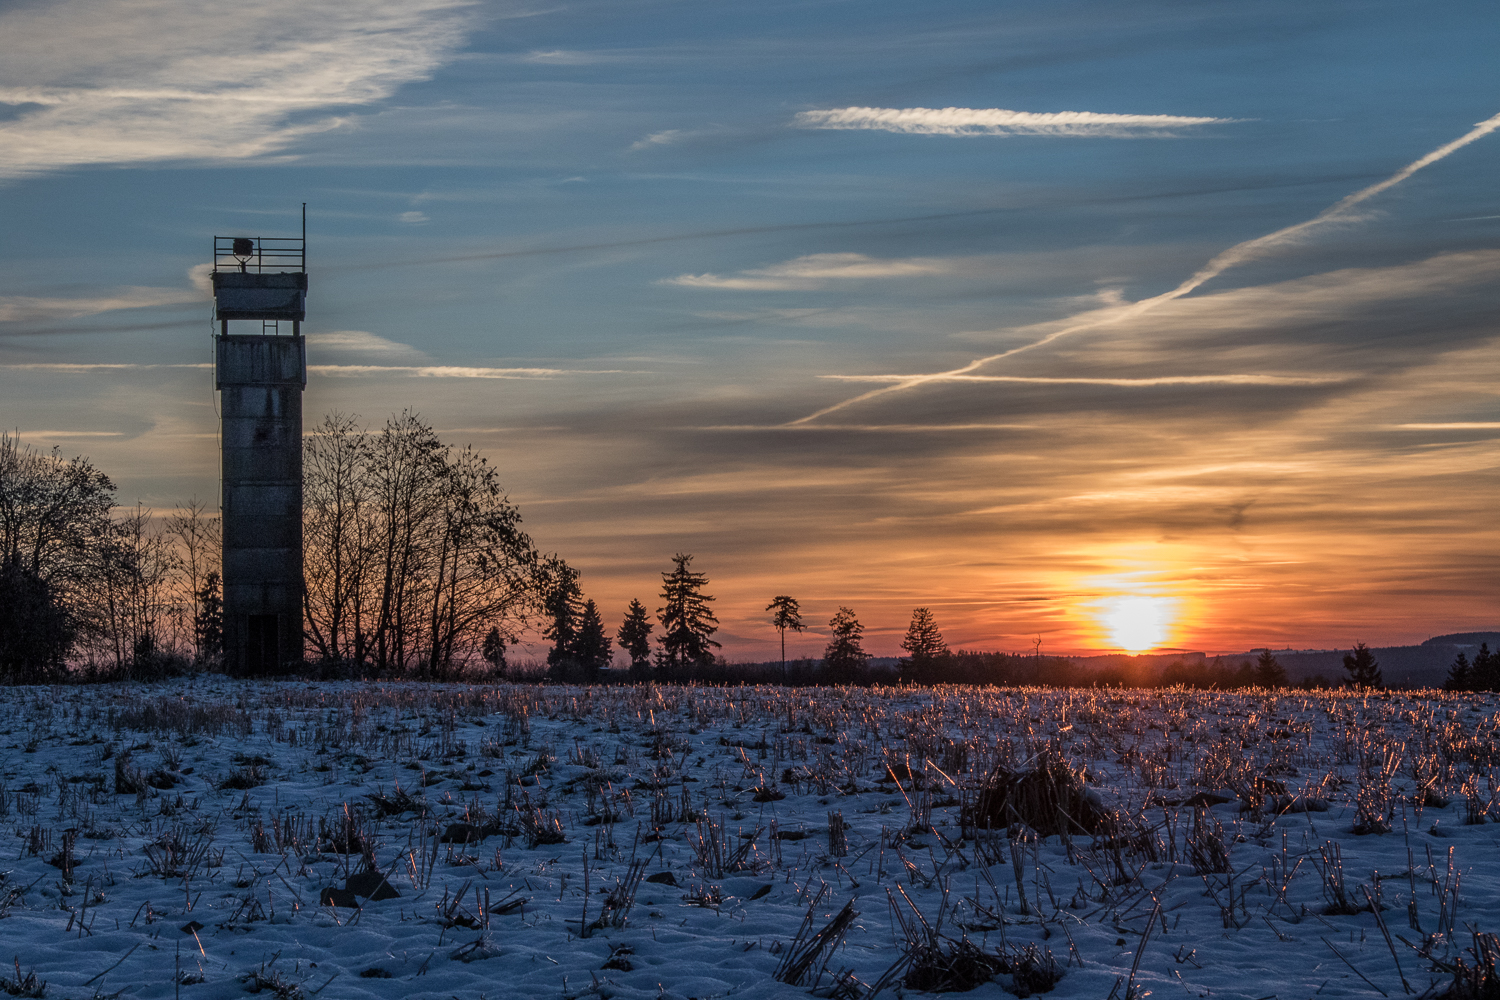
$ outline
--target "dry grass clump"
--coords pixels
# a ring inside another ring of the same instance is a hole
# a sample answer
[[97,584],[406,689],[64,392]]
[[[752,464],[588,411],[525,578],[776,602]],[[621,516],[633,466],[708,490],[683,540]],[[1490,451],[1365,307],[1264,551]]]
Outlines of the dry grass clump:
[[902,981],[905,988],[927,992],[968,992],[993,979],[997,973],[1008,971],[1009,965],[998,955],[986,952],[964,936],[960,940],[938,939],[918,945],[910,954],[910,964]]
[[1102,830],[1109,814],[1088,795],[1081,774],[1073,768],[1055,745],[1050,745],[1037,756],[1035,766],[1018,772],[1002,764],[996,765],[983,782],[969,824],[979,829],[1003,829],[1014,823],[1023,823],[1041,835],[1085,833],[1091,834]]
[[1229,853],[1221,823],[1206,807],[1199,806],[1194,809],[1193,825],[1187,840],[1187,853],[1196,875],[1231,872]]
[[898,887],[896,891],[905,907],[898,903],[894,894],[890,896],[891,909],[904,939],[901,958],[888,970],[881,983],[892,979],[904,969],[900,982],[905,988],[927,992],[968,992],[1002,975],[1009,976],[1009,991],[1022,998],[1051,991],[1064,975],[1049,949],[1040,948],[1034,943],[992,952],[976,944],[963,932],[957,939],[943,933],[942,928],[950,909],[946,890],[937,916],[929,923],[904,890]]
[[0,976],[0,989],[10,996],[28,998],[41,998],[45,996],[48,982],[39,980],[34,969],[23,978],[21,974],[18,958],[15,958],[15,977]]
[[536,807],[519,812],[519,829],[528,847],[533,849],[537,846],[564,843],[567,839],[563,827],[561,817],[556,811]]
[[1064,975],[1063,970],[1058,965],[1050,949],[1040,948],[1033,942],[1016,949],[1003,958],[1004,966],[1000,972],[1010,974],[1011,981],[1010,991],[1018,997],[1025,998],[1037,994],[1051,992]]
[[1465,950],[1475,958],[1472,964],[1466,962],[1461,953],[1452,964],[1438,963],[1440,969],[1451,973],[1455,978],[1443,993],[1439,994],[1440,1000],[1500,1000],[1500,968],[1496,968],[1500,960],[1500,937],[1492,933],[1474,932],[1472,947]]
[[755,872],[763,866],[763,861],[756,851],[756,842],[763,829],[757,826],[751,834],[740,834],[738,845],[731,845],[722,821],[716,823],[710,816],[699,816],[696,835],[691,841],[700,873],[706,878],[715,879],[739,872]]

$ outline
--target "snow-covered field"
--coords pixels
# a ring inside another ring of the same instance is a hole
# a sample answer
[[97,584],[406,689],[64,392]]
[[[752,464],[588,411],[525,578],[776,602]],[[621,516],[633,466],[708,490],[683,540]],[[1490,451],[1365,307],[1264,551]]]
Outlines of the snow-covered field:
[[[1056,978],[1054,996],[1303,998],[1441,992],[1454,976],[1440,970],[1500,928],[1496,703],[1489,695],[939,689],[935,691],[517,687],[255,683],[206,678],[163,685],[4,689],[0,736],[0,828],[16,833],[0,882],[0,989],[53,997],[236,997],[256,990],[283,997],[744,997],[897,995],[967,977],[976,997],[1024,995]],[[999,818],[976,831],[975,813]]]

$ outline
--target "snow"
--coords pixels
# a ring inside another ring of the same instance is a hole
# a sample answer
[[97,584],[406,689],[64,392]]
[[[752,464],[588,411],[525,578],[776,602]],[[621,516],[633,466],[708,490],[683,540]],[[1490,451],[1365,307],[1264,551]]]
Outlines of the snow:
[[[246,993],[347,998],[554,997],[678,998],[807,996],[810,988],[774,978],[811,907],[810,934],[852,900],[858,915],[815,986],[829,996],[842,969],[873,985],[908,946],[903,928],[937,923],[940,934],[1009,956],[1030,942],[1050,951],[1063,974],[1054,995],[1261,998],[1399,995],[1448,981],[1416,948],[1451,962],[1478,932],[1500,927],[1496,866],[1495,699],[1482,694],[1005,690],[596,688],[230,681],[205,677],[153,685],[5,689],[0,735],[0,826],[17,836],[0,885],[1,987],[34,971],[50,997],[239,997]],[[1024,828],[966,837],[959,813],[996,761],[1024,771],[1051,745],[1088,776],[1083,799],[1125,818],[1121,834],[1032,837]],[[331,851],[351,825],[400,896],[335,907],[318,901],[364,868],[360,855]],[[635,860],[642,881],[622,927],[600,920]],[[1230,862],[1223,874],[1195,868],[1190,841],[1212,855],[1215,820]],[[1356,913],[1329,912],[1336,857]],[[1002,971],[969,995],[1010,998],[1014,980]],[[847,854],[830,853],[829,821],[836,810],[847,825]],[[566,839],[527,847],[526,817]],[[1361,805],[1390,831],[1357,836]],[[139,792],[116,793],[116,773],[147,779]],[[460,822],[480,842],[440,842]],[[679,817],[684,804],[722,829]],[[1327,811],[1271,811],[1279,800]],[[1189,797],[1210,792],[1198,822]],[[1470,800],[1489,822],[1465,823]],[[884,995],[917,994],[895,979]],[[1379,922],[1364,893],[1382,902]]]

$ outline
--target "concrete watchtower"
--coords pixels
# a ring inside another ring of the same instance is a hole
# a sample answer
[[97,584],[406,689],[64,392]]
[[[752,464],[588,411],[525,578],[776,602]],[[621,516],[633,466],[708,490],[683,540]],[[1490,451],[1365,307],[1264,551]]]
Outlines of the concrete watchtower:
[[[302,238],[215,237],[213,282],[216,317],[221,327],[216,339],[216,384],[221,401],[223,634],[226,669],[233,674],[273,673],[303,659],[302,393],[306,383],[305,341],[300,332],[308,285],[305,264],[305,204]],[[255,321],[254,332],[229,333],[229,321]]]

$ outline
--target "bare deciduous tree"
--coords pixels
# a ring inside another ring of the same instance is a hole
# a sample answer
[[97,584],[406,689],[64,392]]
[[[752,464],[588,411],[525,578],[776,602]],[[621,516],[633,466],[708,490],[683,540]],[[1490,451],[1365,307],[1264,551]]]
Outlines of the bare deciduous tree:
[[112,537],[113,483],[85,458],[63,459],[57,450],[40,454],[9,434],[0,434],[0,675],[25,680],[60,669],[88,622],[79,605],[89,593],[102,550]]
[[177,612],[180,619],[177,632],[190,638],[195,660],[202,665],[212,654],[205,649],[201,640],[203,611],[201,604],[209,574],[217,573],[221,560],[220,520],[208,512],[207,506],[195,497],[166,519],[166,532],[176,548],[178,557],[178,579],[176,583]]
[[455,454],[413,413],[391,418],[378,435],[361,430],[354,418],[335,414],[327,418],[306,444],[304,467],[306,637],[318,656],[325,661],[373,667],[384,672],[442,676],[481,656],[485,639],[493,629],[497,640],[514,642],[540,615],[539,555],[487,460],[468,447]]

